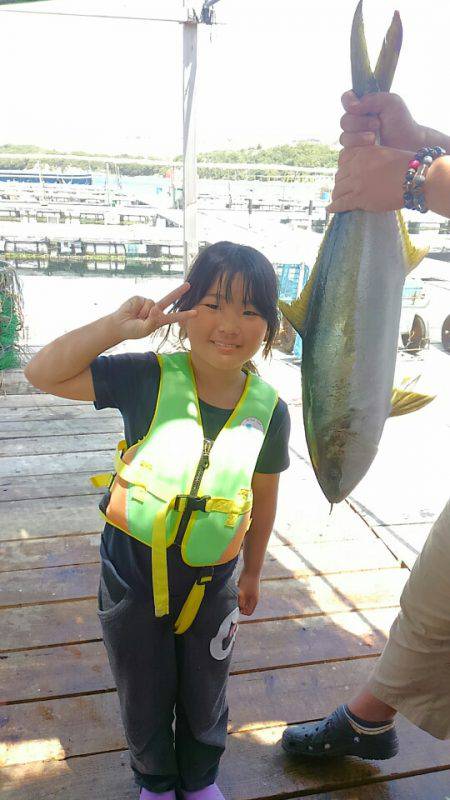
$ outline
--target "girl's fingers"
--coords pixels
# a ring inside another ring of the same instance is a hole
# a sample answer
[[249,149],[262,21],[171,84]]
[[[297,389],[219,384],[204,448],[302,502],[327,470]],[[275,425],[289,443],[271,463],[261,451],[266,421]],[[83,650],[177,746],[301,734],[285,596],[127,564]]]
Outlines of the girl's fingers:
[[164,315],[164,323],[162,324],[180,323],[185,321],[196,316],[198,312],[194,309],[189,309],[191,310],[180,312],[172,312]]
[[190,283],[186,282],[162,298],[155,304],[162,310],[173,304],[177,300],[185,294],[190,288]]
[[151,299],[147,299],[144,303],[139,313],[138,318],[142,320],[146,320],[148,317],[152,308],[154,307],[154,303]]

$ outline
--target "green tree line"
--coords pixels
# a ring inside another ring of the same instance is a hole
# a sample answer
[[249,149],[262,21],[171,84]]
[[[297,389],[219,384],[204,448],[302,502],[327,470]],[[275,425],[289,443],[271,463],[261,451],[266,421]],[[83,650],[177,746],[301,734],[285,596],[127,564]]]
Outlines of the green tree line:
[[[250,179],[279,177],[279,173],[262,167],[258,169],[258,164],[281,164],[292,166],[316,168],[337,167],[338,152],[329,146],[318,142],[301,141],[290,145],[286,144],[263,149],[260,145],[253,148],[234,150],[218,150],[198,154],[199,177],[217,178],[222,177],[245,177]],[[65,159],[52,159],[51,166],[57,169],[74,169],[96,171],[104,171],[106,165],[101,162],[91,162],[89,158],[94,156],[104,158],[106,162],[113,162],[118,158],[134,158],[127,154],[118,154],[114,156],[100,153],[87,153],[83,151],[73,151],[65,152],[46,149],[33,145],[23,145],[5,144],[0,146],[0,153],[33,153],[33,158],[21,158],[1,159],[0,164],[1,169],[30,169],[34,167],[37,159],[43,154],[86,156],[82,160],[72,161]],[[146,165],[137,157],[132,163],[119,165],[121,174],[128,176],[166,174],[168,167]],[[255,168],[244,172],[233,169],[233,165],[240,163],[255,164]],[[217,162],[229,164],[229,168],[215,168],[207,167],[208,162]],[[174,161],[181,161],[182,156],[177,156]]]

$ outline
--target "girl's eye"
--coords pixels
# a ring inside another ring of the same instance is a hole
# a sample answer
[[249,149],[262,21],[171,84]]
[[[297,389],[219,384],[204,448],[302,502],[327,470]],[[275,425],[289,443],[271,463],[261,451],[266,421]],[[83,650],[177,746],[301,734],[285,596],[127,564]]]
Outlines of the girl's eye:
[[219,306],[217,305],[219,304],[211,303],[205,303],[204,305],[208,308],[212,309],[213,310],[217,310]]
[[259,316],[258,312],[254,311],[254,310],[253,310],[248,309],[244,310],[244,315],[251,316]]

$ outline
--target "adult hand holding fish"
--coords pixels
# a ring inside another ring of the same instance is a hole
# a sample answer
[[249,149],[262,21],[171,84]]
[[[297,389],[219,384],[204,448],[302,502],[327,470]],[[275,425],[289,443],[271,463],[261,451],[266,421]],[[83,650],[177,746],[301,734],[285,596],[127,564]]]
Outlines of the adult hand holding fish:
[[[329,212],[340,212],[358,209],[377,212],[396,210],[403,207],[403,184],[408,165],[421,147],[442,147],[450,153],[450,136],[415,122],[402,98],[388,93],[368,94],[359,100],[350,90],[343,95],[342,100],[346,112],[340,121],[344,131],[340,139],[345,148],[340,154],[339,165]],[[429,168],[423,190],[427,208],[444,216],[450,216],[450,156],[444,156],[434,161]],[[374,144],[377,132],[382,146],[366,147]]]
[[367,144],[374,144],[378,134],[380,144],[389,147],[416,152],[422,146],[433,146],[442,144],[441,134],[417,123],[414,119],[402,98],[398,95],[388,92],[368,93],[359,99],[351,89],[343,94],[341,99],[345,112],[341,119],[342,134],[339,141],[345,147],[363,146]]
[[[372,147],[360,147],[345,149],[341,152],[339,159],[339,167],[335,177],[335,184],[332,196],[332,203],[328,206],[328,210],[335,213],[358,209],[374,212],[394,211],[403,208],[403,183],[408,164],[414,157],[414,153],[375,145]],[[440,162],[436,161],[432,168]]]

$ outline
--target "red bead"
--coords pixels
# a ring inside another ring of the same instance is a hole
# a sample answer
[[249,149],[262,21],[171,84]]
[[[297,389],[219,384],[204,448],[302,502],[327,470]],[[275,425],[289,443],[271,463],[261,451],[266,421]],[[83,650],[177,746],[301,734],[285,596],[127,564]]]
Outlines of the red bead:
[[415,160],[411,160],[408,164],[408,167],[413,169],[416,170],[419,168],[420,164],[420,163],[418,160],[414,159]]

